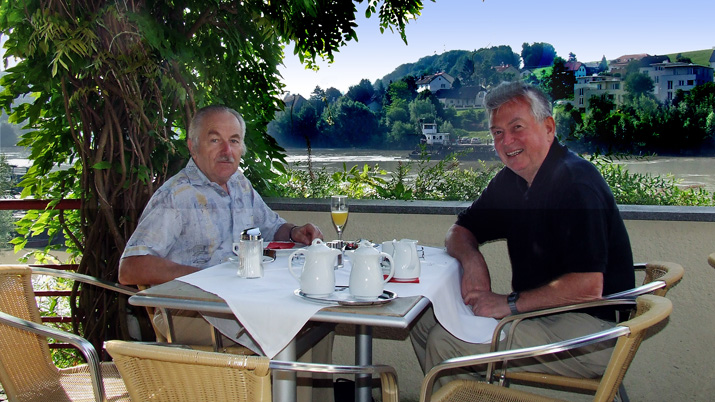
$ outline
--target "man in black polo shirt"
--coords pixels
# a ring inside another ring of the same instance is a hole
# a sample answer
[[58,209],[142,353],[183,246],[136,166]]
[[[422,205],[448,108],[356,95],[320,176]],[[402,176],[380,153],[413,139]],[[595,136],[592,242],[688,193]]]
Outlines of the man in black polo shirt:
[[[611,191],[602,176],[592,164],[570,151],[555,139],[555,124],[548,99],[536,87],[520,82],[502,83],[487,94],[485,104],[496,151],[506,167],[499,172],[476,201],[458,216],[457,222],[448,230],[445,243],[449,254],[459,260],[463,269],[461,284],[462,297],[476,315],[498,318],[514,313],[598,299],[604,295],[632,288],[635,284],[632,256],[628,235]],[[615,312],[611,310],[568,313],[525,321],[517,327],[513,348],[553,342],[601,330],[615,325]],[[425,372],[447,358],[489,352],[489,345],[467,343],[451,335],[428,312],[411,332],[412,343]],[[603,373],[610,357],[610,348],[602,346],[552,362],[534,361],[520,363],[531,371],[595,378]],[[508,295],[492,292],[489,270],[478,246],[499,239],[506,239],[512,267],[512,293]]]

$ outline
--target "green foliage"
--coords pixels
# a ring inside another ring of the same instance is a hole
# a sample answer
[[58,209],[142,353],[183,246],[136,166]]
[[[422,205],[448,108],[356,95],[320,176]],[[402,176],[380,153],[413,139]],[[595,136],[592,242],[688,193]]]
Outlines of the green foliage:
[[361,168],[356,165],[348,169],[344,163],[342,171],[330,173],[324,169],[314,172],[290,168],[287,174],[278,179],[282,192],[279,196],[301,198],[325,198],[338,192],[353,198],[388,199],[407,200],[473,200],[480,194],[497,171],[499,165],[488,167],[482,162],[480,169],[461,169],[456,155],[451,155],[443,160],[432,162],[424,152],[422,158],[415,162],[399,163],[396,171],[389,174],[377,165],[372,167],[365,165]]
[[[150,195],[187,160],[185,140],[185,129],[196,108],[210,104],[226,104],[242,113],[247,123],[244,171],[257,190],[269,196],[272,192],[271,180],[284,171],[284,153],[264,129],[283,105],[279,97],[283,88],[278,70],[285,44],[295,42],[295,51],[310,68],[318,56],[332,61],[335,50],[356,38],[354,1],[317,2],[298,0],[219,2],[211,0],[190,0],[182,2],[138,1],[19,0],[0,3],[0,34],[6,36],[5,55],[21,61],[1,78],[0,108],[8,112],[10,123],[19,123],[31,131],[23,135],[20,145],[31,147],[33,165],[23,180],[23,196],[57,200],[68,198],[82,199],[82,210],[70,213],[43,211],[26,215],[18,230],[23,237],[48,230],[51,236],[63,229],[73,251],[83,254],[78,271],[116,282],[120,255]],[[83,291],[79,307],[96,327],[86,326],[96,347],[105,339],[127,338],[127,331],[113,315],[125,313],[121,301]],[[380,29],[397,29],[404,38],[405,22],[421,13],[422,0],[367,0],[367,14],[379,13]],[[351,104],[353,114],[339,110],[354,119],[371,117]],[[31,94],[31,103],[14,104],[15,99]],[[376,131],[377,123],[365,125],[363,131]],[[343,128],[350,123],[336,116]],[[14,245],[20,248],[25,240],[19,239]]]
[[[361,168],[356,165],[348,169],[344,163],[341,171],[331,173],[324,168],[315,172],[303,170],[298,166],[279,179],[281,191],[280,196],[292,198],[326,198],[335,193],[341,193],[357,199],[438,200],[472,201],[478,197],[502,165],[496,164],[489,167],[482,162],[478,169],[462,169],[454,155],[447,156],[444,160],[432,162],[424,151],[422,157],[415,162],[399,163],[395,172],[386,172],[377,165],[372,167],[365,165]],[[584,157],[596,166],[612,190],[617,203],[623,205],[715,206],[715,194],[702,188],[684,188],[679,181],[669,176],[664,177],[629,172],[619,161],[625,157],[592,155]]]
[[573,89],[575,82],[575,78],[573,72],[568,70],[565,65],[566,61],[560,57],[556,57],[553,63],[553,67],[549,73],[543,73],[540,77],[540,86],[544,91],[552,100],[567,99],[573,99],[574,94]]
[[645,73],[635,73],[627,75],[626,80],[625,78],[624,88],[628,94],[632,98],[637,98],[640,96],[651,94],[653,90],[654,86],[653,80]]
[[618,204],[631,205],[667,205],[690,206],[715,206],[715,194],[701,188],[681,188],[678,181],[671,177],[663,177],[647,174],[631,173],[620,164],[617,159],[611,157],[593,156],[588,159],[599,169],[611,189]]
[[522,47],[521,56],[525,66],[530,68],[550,66],[552,65],[556,56],[556,52],[554,48],[551,44],[539,42],[536,42],[531,44],[523,43]]
[[715,133],[713,124],[715,103],[715,83],[708,83],[696,87],[671,105],[661,105],[647,94],[630,98],[622,105],[617,107],[614,102],[605,97],[591,97],[589,110],[584,119],[583,124],[576,129],[575,137],[583,140],[588,144],[607,149],[613,152],[632,153],[637,154],[647,152],[672,153],[682,150],[697,150],[707,141],[712,140]]
[[[7,163],[7,159],[4,154],[0,154],[0,198],[10,198],[16,184],[12,174],[12,167]],[[4,211],[0,211],[0,249],[4,249],[8,247],[8,243],[13,237],[15,232],[12,211]]]
[[[36,298],[41,317],[70,317],[71,309],[68,298],[62,296],[52,297],[47,296]],[[71,291],[73,286],[73,281],[68,279],[43,276],[33,277],[33,289],[36,291]],[[51,349],[52,358],[55,365],[61,368],[71,367],[84,362],[84,358],[78,350],[71,348],[69,349]],[[67,332],[73,332],[72,325],[68,323],[48,323],[46,324]]]

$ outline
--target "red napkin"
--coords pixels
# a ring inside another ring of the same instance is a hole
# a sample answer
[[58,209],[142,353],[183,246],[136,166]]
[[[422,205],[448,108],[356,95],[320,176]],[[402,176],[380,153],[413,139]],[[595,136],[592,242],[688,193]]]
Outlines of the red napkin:
[[[420,283],[419,278],[404,279],[392,278],[387,282],[396,283]],[[388,275],[383,275],[384,278],[387,278]]]
[[267,247],[269,249],[289,249],[294,247],[296,243],[290,242],[270,242]]

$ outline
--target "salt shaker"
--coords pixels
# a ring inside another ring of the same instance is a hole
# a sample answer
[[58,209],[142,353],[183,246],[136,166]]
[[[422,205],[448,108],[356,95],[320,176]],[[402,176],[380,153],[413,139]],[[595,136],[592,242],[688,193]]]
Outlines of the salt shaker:
[[239,243],[239,276],[247,278],[259,278],[263,276],[262,256],[263,244],[261,233],[259,228],[254,227],[245,230],[241,233],[241,237]]

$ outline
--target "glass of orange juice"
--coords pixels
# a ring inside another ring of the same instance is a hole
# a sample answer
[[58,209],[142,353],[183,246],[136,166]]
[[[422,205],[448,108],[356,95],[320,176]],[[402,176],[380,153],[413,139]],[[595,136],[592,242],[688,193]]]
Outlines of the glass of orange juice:
[[342,234],[348,220],[348,200],[346,195],[336,195],[331,197],[331,216],[333,224],[337,232],[339,240],[342,240]]

